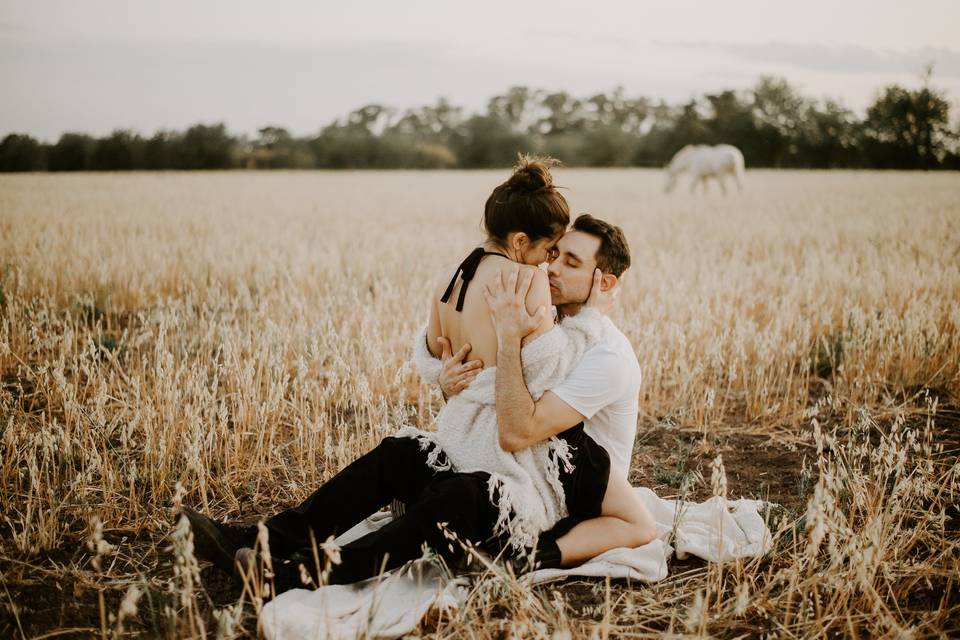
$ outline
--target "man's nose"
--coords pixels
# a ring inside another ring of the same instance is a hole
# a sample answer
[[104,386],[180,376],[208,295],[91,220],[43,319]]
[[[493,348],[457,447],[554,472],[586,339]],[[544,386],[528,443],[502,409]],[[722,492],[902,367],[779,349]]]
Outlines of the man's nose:
[[559,261],[555,259],[548,264],[547,270],[548,274],[555,275],[559,274]]

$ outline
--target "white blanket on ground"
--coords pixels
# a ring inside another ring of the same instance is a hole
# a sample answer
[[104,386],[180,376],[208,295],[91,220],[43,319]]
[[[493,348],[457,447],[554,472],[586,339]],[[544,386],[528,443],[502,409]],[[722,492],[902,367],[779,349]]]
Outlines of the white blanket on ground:
[[[282,594],[264,606],[261,616],[262,629],[269,640],[303,640],[352,639],[365,635],[372,638],[396,638],[413,631],[426,613],[435,607],[447,612],[442,615],[456,615],[455,609],[463,603],[469,591],[468,577],[450,579],[431,563],[415,561],[383,577],[345,586],[328,586],[312,591],[297,589]],[[536,584],[571,576],[626,578],[646,582],[655,582],[668,576],[667,561],[674,552],[681,560],[690,554],[716,563],[760,556],[769,550],[772,542],[770,532],[758,510],[764,503],[756,500],[727,500],[717,497],[698,503],[662,499],[649,489],[637,486],[636,490],[657,522],[658,537],[646,546],[632,549],[622,548],[610,550],[575,568],[538,570],[522,576],[521,581]],[[373,516],[342,535],[336,542],[344,544],[384,525],[391,516],[382,513]]]

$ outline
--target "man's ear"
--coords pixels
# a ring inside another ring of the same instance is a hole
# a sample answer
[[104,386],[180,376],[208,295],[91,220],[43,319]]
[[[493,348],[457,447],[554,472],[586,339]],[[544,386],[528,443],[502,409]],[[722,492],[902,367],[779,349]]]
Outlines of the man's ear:
[[607,291],[614,287],[619,281],[618,277],[612,274],[608,273],[603,273],[601,277],[601,283],[600,281],[602,291]]

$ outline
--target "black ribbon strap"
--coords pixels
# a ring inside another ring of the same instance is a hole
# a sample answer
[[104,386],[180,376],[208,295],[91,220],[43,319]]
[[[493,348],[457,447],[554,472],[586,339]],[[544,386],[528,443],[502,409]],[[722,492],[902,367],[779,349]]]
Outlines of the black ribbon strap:
[[457,312],[462,312],[465,297],[469,282],[474,278],[477,269],[483,258],[487,255],[497,255],[507,258],[504,254],[497,252],[487,252],[482,247],[478,247],[471,252],[463,261],[459,266],[453,276],[445,292],[441,298],[441,302],[447,303],[451,295],[456,282],[457,276],[460,275],[463,281],[458,297],[456,308]]

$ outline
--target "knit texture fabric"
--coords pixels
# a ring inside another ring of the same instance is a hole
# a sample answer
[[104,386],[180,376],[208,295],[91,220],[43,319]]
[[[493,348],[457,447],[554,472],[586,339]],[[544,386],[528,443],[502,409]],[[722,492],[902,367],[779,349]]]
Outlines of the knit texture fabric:
[[[422,449],[431,451],[427,463],[437,470],[452,469],[459,472],[484,471],[491,475],[488,486],[491,500],[498,510],[495,534],[508,537],[510,545],[518,552],[534,547],[540,534],[568,515],[560,475],[561,468],[572,473],[571,452],[565,440],[554,437],[517,452],[507,452],[500,447],[495,402],[496,367],[487,367],[481,371],[467,389],[449,399],[436,417],[436,431],[425,431],[409,426],[401,428],[396,435],[420,440]],[[589,348],[598,342],[604,331],[603,315],[593,309],[585,308],[529,342],[521,350],[522,371],[527,388],[535,402],[546,391],[563,381]],[[415,336],[414,361],[422,379],[429,384],[437,384],[443,364],[428,351],[425,325]]]

